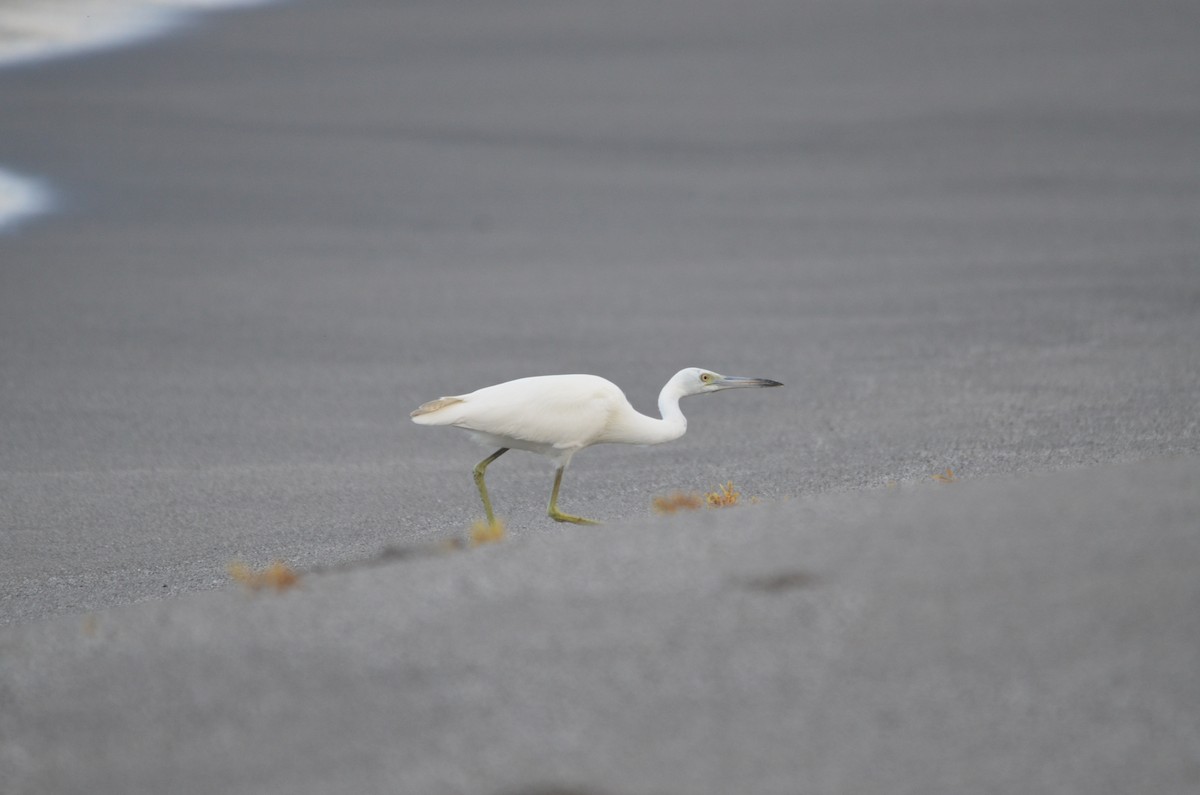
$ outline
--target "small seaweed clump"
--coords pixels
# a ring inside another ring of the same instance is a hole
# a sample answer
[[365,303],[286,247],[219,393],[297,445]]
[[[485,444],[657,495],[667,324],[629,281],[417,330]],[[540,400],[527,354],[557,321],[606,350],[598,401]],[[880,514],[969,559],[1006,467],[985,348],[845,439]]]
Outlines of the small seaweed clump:
[[711,508],[730,507],[738,504],[741,496],[739,492],[735,490],[733,483],[729,480],[726,484],[719,486],[719,491],[711,492],[706,495],[706,499],[707,505]]
[[252,591],[259,591],[270,587],[279,593],[296,585],[299,580],[299,574],[281,560],[276,560],[264,569],[256,570],[241,561],[235,560],[228,565],[227,569],[230,577]]
[[[739,504],[742,495],[735,488],[731,480],[723,485],[719,486],[717,491],[711,492],[703,496],[693,493],[677,492],[665,497],[655,497],[653,501],[654,510],[658,513],[671,514],[681,510],[694,511],[704,507],[715,508],[729,507]],[[757,501],[752,498],[752,503]]]
[[681,492],[677,492],[665,497],[656,497],[652,500],[655,512],[663,514],[672,514],[682,510],[692,511],[700,509],[704,503],[699,495]]
[[947,467],[944,473],[937,473],[931,476],[933,480],[942,483],[952,483],[957,482],[958,479],[951,468]]

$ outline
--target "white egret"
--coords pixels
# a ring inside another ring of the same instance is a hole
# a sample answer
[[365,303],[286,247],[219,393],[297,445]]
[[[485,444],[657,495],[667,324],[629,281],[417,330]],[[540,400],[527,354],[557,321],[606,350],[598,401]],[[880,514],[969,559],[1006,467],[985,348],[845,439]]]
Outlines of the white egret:
[[619,387],[602,377],[584,374],[554,375],[522,378],[487,387],[467,394],[443,397],[426,403],[410,414],[416,424],[450,426],[466,429],[479,443],[499,448],[474,468],[474,477],[490,524],[496,522],[485,484],[487,466],[510,449],[521,449],[549,457],[557,469],[548,509],[549,516],[556,521],[590,525],[596,522],[559,511],[557,504],[563,473],[575,453],[597,443],[656,444],[677,439],[686,432],[687,422],[678,404],[682,397],[709,393],[731,388],[782,386],[779,382],[768,379],[721,375],[708,369],[685,368],[672,377],[663,388],[657,400],[662,419],[641,414],[632,407]]

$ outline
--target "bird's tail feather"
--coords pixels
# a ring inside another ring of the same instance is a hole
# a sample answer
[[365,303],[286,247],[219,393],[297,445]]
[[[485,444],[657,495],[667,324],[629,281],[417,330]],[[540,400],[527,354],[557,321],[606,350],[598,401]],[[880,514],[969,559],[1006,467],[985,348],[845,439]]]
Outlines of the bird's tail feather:
[[409,415],[414,418],[437,412],[449,406],[464,402],[460,397],[443,397],[423,404]]

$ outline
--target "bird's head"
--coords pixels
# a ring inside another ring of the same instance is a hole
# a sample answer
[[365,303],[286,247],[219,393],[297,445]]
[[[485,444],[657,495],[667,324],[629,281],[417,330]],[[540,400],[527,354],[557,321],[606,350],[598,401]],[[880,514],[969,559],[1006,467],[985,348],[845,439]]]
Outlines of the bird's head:
[[672,380],[680,391],[681,396],[709,393],[734,388],[783,386],[780,382],[768,379],[751,377],[722,375],[714,371],[700,368],[686,368],[675,375]]

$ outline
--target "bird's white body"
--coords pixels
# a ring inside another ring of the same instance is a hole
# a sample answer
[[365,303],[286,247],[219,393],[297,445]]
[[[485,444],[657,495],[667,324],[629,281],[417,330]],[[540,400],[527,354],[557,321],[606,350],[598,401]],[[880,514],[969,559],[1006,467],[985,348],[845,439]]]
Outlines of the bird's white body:
[[509,449],[521,449],[549,457],[557,470],[549,506],[549,516],[561,522],[592,523],[586,519],[561,512],[557,507],[557,497],[564,470],[576,452],[597,443],[655,444],[677,439],[687,431],[687,422],[678,405],[682,397],[733,388],[779,386],[778,381],[722,375],[697,368],[685,368],[670,379],[659,394],[660,419],[637,413],[618,386],[601,377],[583,374],[555,375],[521,378],[460,395],[443,397],[424,404],[410,414],[415,424],[457,427],[468,431],[477,441],[500,449],[475,467],[475,478],[490,524],[495,521],[484,480],[486,467]]
[[641,414],[634,409],[620,388],[607,379],[587,374],[565,374],[522,378],[483,388],[467,394],[442,398],[446,405],[438,409],[412,418],[417,424],[459,427],[468,431],[481,444],[530,451],[550,458],[557,467],[566,465],[575,452],[594,444],[607,443],[653,444],[678,438],[686,432],[687,421],[678,408],[678,396],[665,408],[660,396],[660,409],[665,417],[657,419]]

